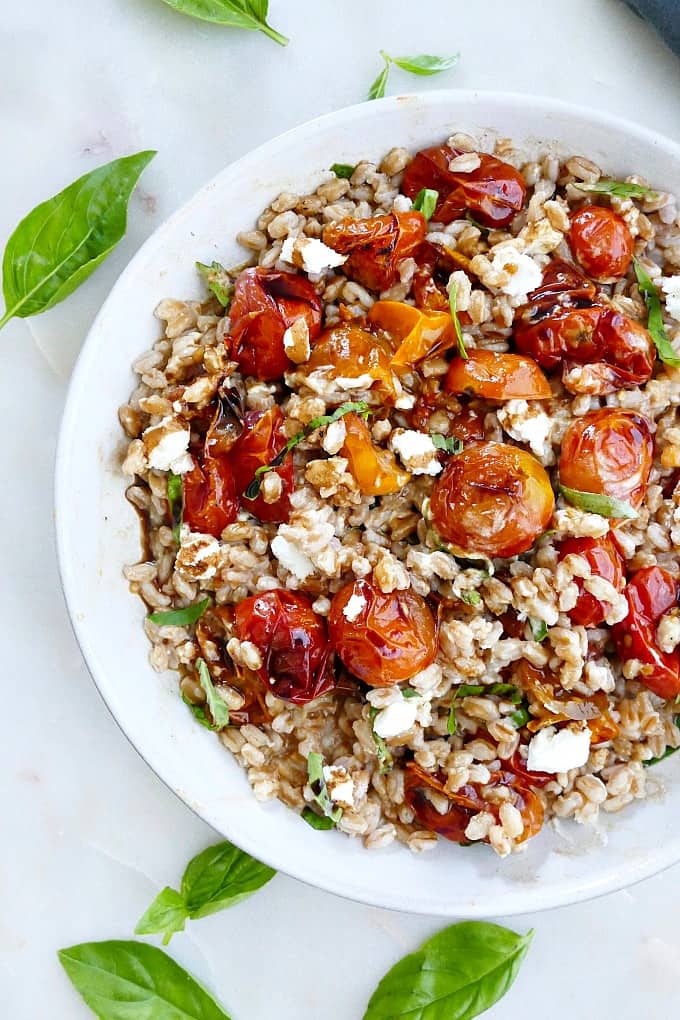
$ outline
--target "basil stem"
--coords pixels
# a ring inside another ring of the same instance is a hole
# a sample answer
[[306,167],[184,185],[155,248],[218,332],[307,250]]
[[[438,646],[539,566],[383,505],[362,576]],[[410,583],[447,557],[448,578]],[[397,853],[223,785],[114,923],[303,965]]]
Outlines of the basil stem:
[[671,367],[676,368],[680,367],[680,358],[673,348],[666,332],[662,316],[661,303],[658,291],[651,279],[635,256],[633,262],[639,289],[646,303],[648,314],[647,328],[655,345],[660,360]]
[[464,338],[462,332],[457,312],[457,286],[454,282],[449,292],[449,302],[450,310],[457,338],[459,355],[464,360],[469,360],[465,346]]
[[597,514],[604,517],[618,519],[636,519],[638,515],[637,511],[627,502],[601,494],[581,491],[559,484],[560,492],[571,505],[583,511]]
[[204,599],[185,608],[154,612],[147,618],[153,623],[159,626],[188,626],[194,623],[201,617],[208,607],[210,603],[210,597]]

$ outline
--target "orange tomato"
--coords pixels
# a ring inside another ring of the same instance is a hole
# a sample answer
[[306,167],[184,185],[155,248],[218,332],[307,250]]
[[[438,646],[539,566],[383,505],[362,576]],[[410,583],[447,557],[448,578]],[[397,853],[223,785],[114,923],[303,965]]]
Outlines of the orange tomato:
[[456,337],[450,313],[420,310],[410,305],[395,301],[377,301],[370,310],[368,317],[370,324],[383,330],[389,337],[396,350],[391,360],[391,368],[399,374],[411,369],[419,362],[436,352],[443,352],[456,344]]
[[457,356],[452,360],[446,377],[445,388],[448,393],[469,394],[486,399],[502,401],[517,398],[542,400],[551,398],[552,394],[549,383],[534,360],[526,356],[509,353],[499,353],[482,349],[469,349],[467,360]]
[[343,416],[346,432],[344,444],[341,453],[347,459],[349,469],[362,493],[366,495],[383,495],[400,491],[410,479],[411,475],[399,467],[393,453],[374,444],[367,423],[356,414],[351,413]]
[[390,365],[391,352],[386,349],[386,344],[371,334],[357,326],[350,323],[334,327],[322,334],[312,351],[309,360],[297,370],[305,375],[326,368],[330,379],[339,377],[354,378],[369,376],[372,381],[366,387],[367,389],[375,384],[375,389],[386,402],[393,402],[396,397],[396,388]]
[[631,262],[634,248],[633,238],[625,221],[613,210],[604,206],[585,205],[572,214],[569,235],[569,242],[572,252],[579,263],[592,278],[601,282],[613,282],[627,273]]
[[391,287],[398,278],[399,263],[412,254],[425,238],[426,222],[421,212],[411,211],[402,213],[390,213],[365,219],[348,218],[328,224],[323,231],[323,241],[335,251],[350,256],[342,269],[346,274],[372,290],[381,291]]

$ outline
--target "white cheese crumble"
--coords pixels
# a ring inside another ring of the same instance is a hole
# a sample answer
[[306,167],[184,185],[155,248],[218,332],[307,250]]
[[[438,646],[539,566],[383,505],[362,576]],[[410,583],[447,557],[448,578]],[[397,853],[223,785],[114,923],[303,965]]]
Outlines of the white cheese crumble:
[[511,297],[523,297],[540,285],[542,281],[542,270],[530,256],[518,250],[512,242],[502,242],[491,249],[491,265],[494,271],[500,274],[499,290]]
[[188,449],[190,438],[190,429],[171,417],[166,417],[156,425],[146,429],[142,437],[147,454],[149,467],[161,471],[172,471],[177,475],[191,470],[193,466],[193,461]]
[[333,456],[341,450],[345,442],[346,436],[346,427],[345,423],[341,418],[328,425],[322,441],[322,447],[329,455]]
[[660,279],[660,285],[665,297],[665,305],[667,313],[673,318],[680,321],[680,275],[677,275]]
[[282,566],[300,580],[303,581],[314,572],[315,568],[311,560],[292,543],[280,535],[276,535],[271,542],[271,550]]
[[301,236],[296,238],[287,238],[282,247],[280,256],[282,260],[296,266],[311,275],[320,275],[331,269],[341,266],[347,261],[347,257],[340,254],[317,238],[309,238]]
[[340,376],[336,377],[334,381],[337,387],[342,390],[361,389],[369,389],[373,383],[373,378],[369,373],[365,373],[356,377],[346,377]]
[[289,359],[296,364],[302,364],[309,360],[311,350],[309,328],[305,319],[301,316],[296,319],[291,326],[286,329],[283,336],[283,344],[285,352]]
[[393,702],[377,713],[373,722],[373,729],[376,734],[384,739],[395,737],[409,730],[415,723],[418,711],[417,699],[402,699]]
[[354,781],[343,766],[323,765],[323,776],[329,796],[333,802],[346,809],[352,809],[354,805]]
[[542,410],[531,408],[526,400],[520,399],[512,399],[497,410],[497,417],[502,427],[509,436],[519,442],[528,444],[533,453],[544,463],[555,462],[550,439],[553,427],[553,420]]
[[208,580],[215,576],[219,562],[220,552],[220,545],[217,539],[210,535],[199,533],[192,533],[185,524],[180,533],[180,544],[175,563],[175,568],[179,574],[188,580],[198,582]]
[[590,751],[590,730],[586,728],[579,730],[564,728],[556,731],[554,727],[547,727],[539,731],[530,741],[527,762],[528,771],[540,771],[550,773],[564,773],[586,764]]
[[403,430],[397,429],[391,435],[390,444],[392,449],[399,457],[406,468],[414,474],[436,475],[442,470],[433,441],[429,435],[415,430]]
[[350,622],[354,622],[361,614],[367,603],[365,597],[360,594],[353,593],[350,597],[342,612],[346,619]]

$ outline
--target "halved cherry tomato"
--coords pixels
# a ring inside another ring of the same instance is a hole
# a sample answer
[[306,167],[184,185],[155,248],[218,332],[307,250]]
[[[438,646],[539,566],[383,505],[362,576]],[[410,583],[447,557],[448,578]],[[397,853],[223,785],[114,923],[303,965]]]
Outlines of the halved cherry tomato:
[[571,721],[585,722],[591,732],[591,742],[595,744],[613,739],[619,734],[619,727],[612,718],[607,693],[601,690],[585,697],[561,688],[555,675],[548,671],[538,669],[524,660],[520,660],[513,671],[512,680],[527,696],[531,703],[532,717],[527,724],[527,729],[534,733],[545,727]]
[[350,256],[342,269],[347,275],[370,289],[380,291],[387,289],[398,280],[398,264],[412,254],[425,238],[426,222],[421,212],[411,211],[400,213],[390,213],[365,219],[348,218],[326,225],[323,234],[323,241],[336,251]]
[[183,475],[183,521],[194,531],[209,534],[219,538],[224,528],[235,521],[238,511],[238,502],[236,496],[233,473],[228,460],[224,457],[212,457],[193,453],[194,468]]
[[431,498],[431,510],[435,526],[443,538],[466,555],[482,555],[490,557],[509,557],[527,551],[546,528],[554,508],[554,497],[549,478],[544,468],[532,455],[516,447],[501,443],[485,442],[470,447],[450,459],[444,471],[435,482]]
[[237,638],[242,641],[250,641],[261,651],[264,665],[257,672],[265,688],[280,698],[300,705],[313,700],[334,687],[332,653],[329,645],[325,620],[313,611],[311,599],[305,595],[284,589],[275,589],[245,599],[236,606],[234,624]]
[[583,307],[594,303],[597,295],[597,287],[579,269],[563,259],[555,258],[545,268],[541,285],[528,295],[528,306],[534,318],[542,317],[559,306]]
[[368,316],[370,324],[385,331],[396,349],[391,361],[391,368],[399,374],[411,369],[419,362],[436,352],[440,353],[454,346],[457,342],[451,315],[447,312],[432,312],[418,309],[402,302],[392,301],[377,301],[370,310]]
[[657,566],[641,568],[632,577],[625,589],[625,595],[629,605],[629,611],[627,617],[611,629],[619,658],[623,661],[634,659],[643,664],[636,678],[659,696],[668,700],[675,698],[680,692],[680,649],[676,648],[672,653],[663,652],[658,645],[656,635],[657,626],[662,616],[680,604],[680,583],[667,571]]
[[463,152],[446,145],[424,149],[418,152],[407,168],[403,178],[402,192],[413,199],[423,187],[439,191],[439,198],[433,219],[446,224],[460,217],[467,210],[485,227],[506,227],[525,204],[526,186],[520,173],[509,164],[485,153],[477,153],[480,166],[469,172],[453,171],[449,169],[449,163]]
[[446,377],[445,388],[450,393],[469,394],[491,400],[503,401],[516,398],[541,400],[552,398],[552,393],[549,383],[534,360],[526,356],[509,353],[500,353],[479,348],[467,350],[467,360],[457,356],[452,360]]
[[530,771],[527,767],[526,760],[521,756],[519,746],[513,754],[506,762],[506,767],[528,785],[541,788],[555,779],[554,774],[538,771]]
[[278,404],[264,412],[258,411],[249,412],[244,416],[243,431],[230,450],[230,457],[236,489],[243,508],[261,521],[281,523],[287,521],[290,514],[290,496],[294,488],[294,469],[292,452],[288,454],[281,465],[274,470],[282,480],[282,494],[275,502],[267,503],[261,492],[253,501],[244,497],[245,491],[255,477],[255,473],[258,468],[269,464],[284,449],[287,439],[283,425],[284,417]]
[[329,379],[341,378],[356,379],[366,376],[370,377],[363,389],[374,388],[384,401],[393,402],[396,397],[395,381],[390,367],[391,351],[385,341],[352,324],[345,324],[325,331],[315,346],[308,361],[297,369],[303,374],[326,370]]
[[562,442],[559,470],[561,484],[580,491],[601,494],[628,502],[635,508],[640,506],[644,498],[653,460],[654,448],[652,428],[647,418],[633,411],[616,408],[604,408],[588,413],[572,422],[565,433]]
[[292,366],[283,347],[283,337],[286,329],[302,316],[309,328],[310,340],[314,341],[320,333],[323,305],[312,284],[302,275],[259,267],[245,269],[236,280],[233,299],[229,311],[231,326],[231,354],[244,375],[253,375],[265,381],[279,378]]
[[[384,593],[371,580],[359,579],[344,586],[333,598],[328,619],[328,624],[331,643],[346,668],[365,683],[375,687],[388,687],[410,678],[433,662],[437,652],[437,627],[432,613],[424,599],[410,589]],[[347,610],[348,603],[353,596],[361,602],[357,612]]]
[[601,282],[613,282],[626,274],[630,265],[634,247],[633,237],[624,219],[611,209],[602,206],[585,205],[572,214],[569,235],[569,242],[573,255],[589,276]]
[[[568,539],[559,545],[559,561],[572,554],[582,557],[590,567],[593,576],[602,578],[610,582],[620,593],[625,585],[625,563],[610,535],[596,539],[585,537]],[[579,591],[576,605],[567,613],[573,623],[588,628],[598,627],[604,622],[607,611],[607,605],[586,590],[582,579],[578,577],[574,579]]]
[[351,413],[344,416],[346,434],[341,453],[347,459],[349,469],[362,493],[366,495],[383,495],[400,491],[411,478],[410,474],[398,466],[396,459],[393,453],[374,444],[366,422],[356,414]]

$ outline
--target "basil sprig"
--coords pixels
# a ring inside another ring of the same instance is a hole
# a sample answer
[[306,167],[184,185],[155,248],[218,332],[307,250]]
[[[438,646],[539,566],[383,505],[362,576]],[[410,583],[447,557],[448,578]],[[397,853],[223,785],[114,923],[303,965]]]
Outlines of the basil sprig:
[[605,517],[619,519],[636,519],[638,515],[637,511],[628,502],[612,497],[601,494],[577,490],[560,484],[560,492],[569,503],[578,509]]
[[179,891],[167,887],[162,890],[141,918],[135,929],[135,934],[163,934],[163,944],[167,945],[174,934],[183,930],[188,919],[199,919],[232,906],[251,895],[270,881],[276,872],[225,840],[206,849],[193,858],[187,866],[182,877]]
[[357,413],[367,418],[368,412],[368,404],[362,401],[358,402],[348,402],[341,405],[332,413],[312,419],[301,432],[290,438],[282,449],[269,464],[257,468],[254,479],[247,487],[244,494],[246,499],[253,500],[259,495],[263,475],[273,470],[282,464],[287,454],[318,429],[328,425],[349,413]]
[[183,521],[183,484],[181,475],[176,474],[170,470],[168,475],[167,488],[167,497],[172,524],[173,535],[178,545],[180,544],[180,534]]
[[603,179],[594,183],[579,182],[572,185],[582,192],[605,194],[623,198],[648,199],[655,200],[659,195],[648,187],[638,184],[608,179]]
[[649,276],[636,257],[633,257],[633,264],[638,286],[647,306],[648,316],[647,328],[655,345],[660,360],[671,367],[675,368],[680,367],[680,358],[675,352],[667,335],[663,321],[660,297],[657,289]]
[[[385,743],[384,738],[377,734],[374,728],[374,721],[379,710],[372,705],[369,710],[369,718],[371,725],[371,733],[376,749],[376,754],[379,764],[379,771],[381,775],[387,774],[393,768],[393,759],[391,754]],[[417,691],[412,693],[417,695]]]
[[347,164],[334,163],[330,168],[337,178],[346,179],[350,179],[357,167]]
[[335,826],[342,816],[342,809],[334,806],[327,789],[323,773],[323,755],[311,751],[307,758],[308,776],[309,784],[313,792],[315,802],[320,807],[323,815]]
[[464,339],[457,312],[457,285],[454,283],[451,287],[449,293],[449,302],[450,310],[457,338],[459,356],[464,360],[469,360],[465,345]]
[[234,285],[226,269],[221,263],[214,261],[209,265],[197,261],[195,265],[206,281],[208,288],[220,304],[224,307],[225,311],[229,309],[234,293]]
[[58,954],[60,962],[71,982],[84,1001],[100,1020],[210,1020],[230,1020],[229,1016],[210,994],[195,978],[160,949],[134,940],[113,940],[109,941],[84,943],[60,950]]
[[470,1020],[489,1008],[506,994],[514,981],[533,938],[533,930],[522,936],[506,928],[486,922],[468,921],[447,927],[422,944],[419,950],[403,958],[383,978],[370,999],[363,1020],[395,1020],[408,1017],[414,1020]]
[[268,12],[268,0],[163,0],[167,5],[186,15],[209,22],[242,29],[261,32],[282,46],[287,45],[288,39],[269,25],[266,20]]
[[457,454],[463,451],[464,445],[462,440],[457,437],[446,437],[438,433],[430,433],[430,437],[435,448],[451,454]]
[[424,188],[419,191],[414,200],[412,206],[413,210],[422,212],[424,219],[429,222],[434,214],[440,193],[436,190]]
[[82,176],[58,194],[37,206],[18,225],[7,242],[2,265],[5,311],[0,320],[0,329],[13,317],[26,318],[45,311],[59,303],[79,287],[107,257],[126,233],[128,200],[141,174],[156,153],[149,150],[115,160]]
[[154,612],[147,618],[153,623],[159,626],[188,626],[194,623],[201,617],[208,607],[210,603],[210,597],[204,599],[187,607],[171,610]]
[[229,724],[229,710],[227,705],[217,692],[215,688],[207,665],[204,659],[200,658],[196,660],[196,667],[200,684],[206,695],[207,703],[214,721],[214,728],[219,729],[226,728]]
[[384,50],[380,50],[384,65],[378,76],[372,84],[367,97],[370,101],[384,96],[390,69],[392,64],[410,73],[422,76],[430,76],[450,69],[458,61],[459,53],[445,58],[432,55],[400,56],[394,57],[388,54]]
[[522,696],[520,689],[513,684],[505,683],[496,683],[491,685],[484,685],[462,684],[455,690],[450,704],[447,728],[448,735],[454,735],[456,728],[456,720],[455,711],[457,699],[472,696],[495,695],[510,701],[514,704],[521,704]]

